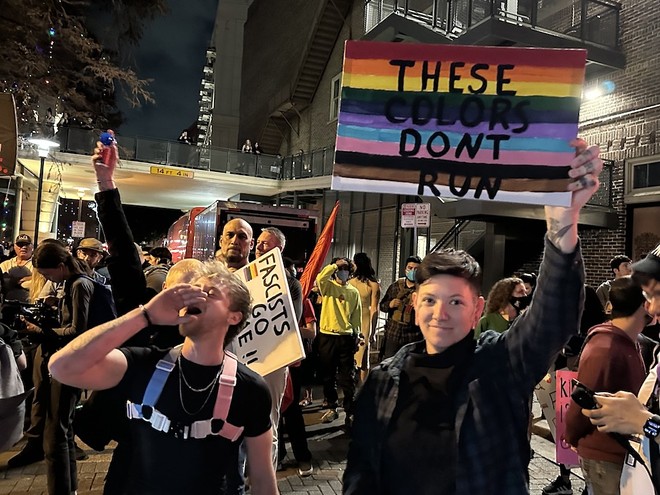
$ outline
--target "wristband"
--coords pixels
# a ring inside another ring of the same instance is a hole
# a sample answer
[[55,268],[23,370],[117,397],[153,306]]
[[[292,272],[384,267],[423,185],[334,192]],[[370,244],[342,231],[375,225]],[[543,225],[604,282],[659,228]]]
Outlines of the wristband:
[[147,326],[153,326],[153,324],[145,307],[143,306],[145,305],[139,305],[139,309],[140,309],[147,323]]
[[643,427],[643,431],[646,437],[651,439],[655,439],[660,433],[660,416],[656,414],[649,418],[646,422]]

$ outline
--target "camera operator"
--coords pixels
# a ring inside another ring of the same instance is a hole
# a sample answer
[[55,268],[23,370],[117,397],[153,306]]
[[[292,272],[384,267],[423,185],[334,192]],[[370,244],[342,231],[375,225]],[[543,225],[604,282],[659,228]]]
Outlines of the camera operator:
[[[46,459],[48,494],[69,494],[77,489],[77,481],[74,436],[71,426],[75,407],[80,395],[79,389],[63,385],[50,377],[47,368],[49,357],[76,336],[87,330],[90,304],[94,291],[93,281],[81,275],[91,275],[90,269],[84,261],[74,258],[66,248],[56,243],[46,243],[39,246],[34,254],[33,262],[34,268],[48,280],[55,284],[64,283],[64,293],[61,305],[61,317],[58,328],[50,328],[46,325],[40,327],[26,320],[27,332],[42,339],[35,356],[34,371],[35,392],[32,407],[32,422],[39,421],[40,411],[45,411],[43,443],[43,451]],[[41,447],[28,441],[27,445],[17,456],[29,457],[32,451]]]

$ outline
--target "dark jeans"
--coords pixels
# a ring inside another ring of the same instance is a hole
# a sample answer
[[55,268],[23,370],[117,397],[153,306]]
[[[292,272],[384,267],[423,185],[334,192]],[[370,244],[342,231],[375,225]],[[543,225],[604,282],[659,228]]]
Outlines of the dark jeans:
[[356,342],[352,335],[332,335],[319,333],[317,338],[319,339],[319,367],[323,382],[324,394],[329,404],[338,402],[337,391],[335,387],[335,375],[337,384],[343,390],[344,396],[343,408],[348,416],[352,413],[355,388],[355,364],[354,357]]
[[36,387],[36,384],[42,381],[42,368],[40,364],[43,360],[42,353],[42,347],[40,345],[35,348],[31,361],[32,367],[32,375],[31,379],[32,383],[35,387],[32,397],[32,401],[30,411],[30,424],[25,433],[29,443],[29,447],[43,450],[43,437],[48,397],[48,390],[44,387]]
[[35,393],[33,403],[33,418],[41,419],[39,415],[43,414],[43,445],[47,471],[47,482],[49,495],[69,495],[77,489],[77,473],[74,434],[72,427],[73,418],[75,407],[80,395],[79,389],[62,384],[51,378],[47,369],[48,361],[47,357],[42,355],[43,350],[40,346],[35,357],[33,378],[34,376]]
[[[293,401],[282,415],[281,425],[283,425],[288,434],[294,456],[297,462],[309,462],[311,459],[311,454],[308,447],[304,419],[301,408],[299,404],[300,398],[300,380],[302,373],[301,367],[289,367],[289,375],[291,378],[293,389]],[[279,456],[281,460],[286,452],[282,433],[284,433],[280,427],[279,444]]]

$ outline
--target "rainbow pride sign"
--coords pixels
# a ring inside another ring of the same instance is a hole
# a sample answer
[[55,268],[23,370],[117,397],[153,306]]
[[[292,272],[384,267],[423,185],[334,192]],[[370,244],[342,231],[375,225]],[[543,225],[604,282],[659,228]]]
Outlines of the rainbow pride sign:
[[565,206],[570,204],[568,165],[575,154],[568,141],[576,137],[587,50],[465,46],[349,41],[346,44],[332,189],[487,200]]

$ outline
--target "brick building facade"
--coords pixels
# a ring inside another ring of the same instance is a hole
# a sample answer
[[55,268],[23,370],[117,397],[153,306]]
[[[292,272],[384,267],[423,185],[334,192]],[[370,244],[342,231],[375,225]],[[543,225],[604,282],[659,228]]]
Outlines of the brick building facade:
[[[660,71],[656,30],[660,25],[660,10],[649,1],[627,0],[620,3],[605,1],[611,8],[607,15],[593,9],[601,5],[587,0],[556,0],[564,7],[543,18],[543,28],[575,34],[561,26],[581,25],[597,43],[612,43],[607,38],[618,25],[620,45],[615,48],[625,56],[625,68],[602,67],[589,71],[585,89],[601,86],[607,81],[615,83],[614,91],[582,104],[580,134],[589,142],[599,144],[604,158],[615,162],[600,194],[611,201],[609,207],[600,208],[616,214],[616,228],[580,227],[589,284],[597,285],[610,276],[609,258],[622,252],[637,258],[660,239],[660,146],[656,139],[660,110],[660,95],[655,87]],[[365,38],[365,29],[374,25],[372,8],[376,5],[388,15],[385,7],[408,2],[390,0],[315,2],[300,0],[255,0],[249,8],[245,29],[239,138],[259,141],[273,122],[279,134],[269,152],[288,155],[334,147],[337,121],[333,113],[342,65],[344,41]],[[332,255],[347,255],[364,249],[373,259],[385,284],[397,277],[401,261],[416,247],[433,246],[452,226],[455,220],[437,215],[430,229],[419,232],[415,243],[411,232],[398,228],[398,208],[402,202],[413,202],[421,199],[372,194],[307,191],[303,178],[300,182],[300,201],[318,210],[324,222],[338,197],[343,205]],[[540,256],[539,243],[524,244],[524,232],[517,241],[520,245],[506,254],[515,258],[504,265],[505,269],[533,270]],[[378,33],[378,39],[432,41],[438,30],[417,25],[409,27],[414,35],[394,37],[385,29]],[[466,231],[455,236],[453,243],[465,249],[488,230],[486,222],[473,222]],[[297,89],[306,76],[303,68],[323,64],[313,83],[313,96],[305,101],[301,100]],[[319,20],[335,11],[324,11],[332,3],[342,19],[332,30]],[[515,217],[502,218],[498,222],[501,229],[510,231],[517,226]],[[457,9],[452,20],[457,25],[469,24],[468,13]],[[519,2],[518,18],[527,19],[526,2]],[[482,246],[477,258],[488,264],[488,251]],[[333,43],[323,51],[318,44],[320,38]],[[639,183],[647,187],[631,189],[635,172]],[[579,24],[580,12],[586,12],[588,19]]]

